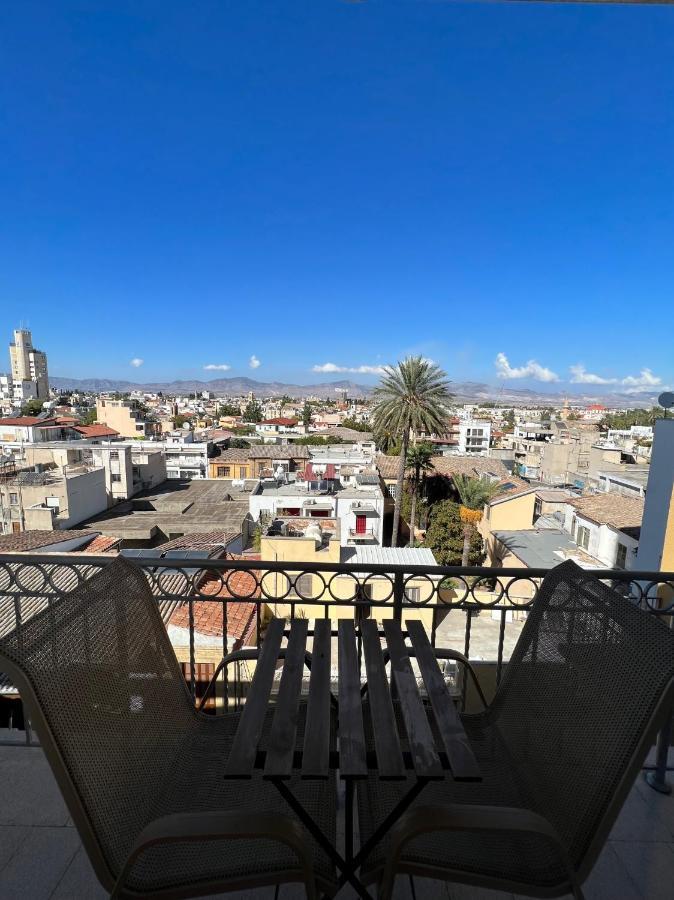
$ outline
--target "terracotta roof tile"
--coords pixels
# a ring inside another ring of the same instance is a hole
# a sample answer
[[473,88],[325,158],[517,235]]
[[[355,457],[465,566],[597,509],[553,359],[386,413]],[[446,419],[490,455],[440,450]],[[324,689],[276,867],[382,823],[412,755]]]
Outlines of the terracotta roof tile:
[[100,534],[96,531],[63,531],[41,530],[29,530],[14,534],[0,535],[0,552],[27,552],[54,544],[88,536],[95,538]]
[[86,438],[107,437],[119,436],[119,432],[103,424],[95,424],[91,425],[74,425],[72,429],[81,434]]
[[95,537],[86,547],[83,552],[95,554],[109,552],[115,549],[118,549],[122,539],[114,537],[103,535],[102,534]]
[[580,515],[590,519],[598,524],[605,524],[619,530],[640,528],[642,522],[644,507],[644,500],[639,497],[631,497],[612,492],[605,492],[570,501]]

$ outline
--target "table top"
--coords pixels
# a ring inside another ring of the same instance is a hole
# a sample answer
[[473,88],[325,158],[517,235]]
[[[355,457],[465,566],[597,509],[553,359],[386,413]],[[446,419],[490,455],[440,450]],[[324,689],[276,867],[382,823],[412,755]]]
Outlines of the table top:
[[[382,779],[403,779],[414,773],[418,778],[480,781],[481,774],[458,712],[441,673],[432,647],[420,620],[406,621],[407,636],[412,646],[408,648],[400,623],[393,619],[382,622],[391,668],[390,681],[386,672],[386,660],[376,621],[364,620],[360,625],[367,689],[365,697],[362,692],[357,636],[353,620],[338,621],[338,722],[339,754],[330,746],[331,718],[330,710],[331,622],[325,618],[315,622],[303,746],[301,750],[295,746],[309,623],[307,619],[292,619],[278,693],[272,705],[271,692],[286,624],[282,619],[272,619],[267,628],[249,692],[225,768],[225,778],[250,778],[256,768],[262,768],[264,777],[286,779],[299,772],[303,778],[326,778],[330,770],[338,767],[342,778],[363,778],[374,772]],[[364,724],[365,710],[371,716],[375,751],[368,753]],[[259,747],[267,712],[272,707],[274,713],[265,751]],[[415,656],[426,689],[427,705],[423,701],[409,655]],[[406,734],[399,734],[392,693],[399,704]],[[437,739],[431,726],[429,713],[435,720]]]

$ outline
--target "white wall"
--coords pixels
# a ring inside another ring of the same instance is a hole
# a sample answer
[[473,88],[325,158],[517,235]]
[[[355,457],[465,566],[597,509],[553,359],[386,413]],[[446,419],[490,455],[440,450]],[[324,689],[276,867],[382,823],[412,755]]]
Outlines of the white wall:
[[661,569],[665,538],[667,531],[667,523],[674,486],[674,419],[658,419],[655,424],[650,467],[636,568],[655,572]]
[[68,476],[66,480],[68,509],[68,518],[59,522],[60,528],[69,528],[107,509],[107,497],[105,481],[105,472],[103,468],[95,468],[79,475]]

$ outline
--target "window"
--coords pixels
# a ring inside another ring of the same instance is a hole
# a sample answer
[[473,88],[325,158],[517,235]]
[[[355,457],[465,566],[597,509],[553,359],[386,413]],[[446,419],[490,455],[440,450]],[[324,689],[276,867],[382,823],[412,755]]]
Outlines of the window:
[[582,526],[578,526],[577,532],[577,536],[576,540],[578,545],[583,549],[588,550],[589,546],[590,532],[589,528]]
[[616,568],[624,569],[626,566],[627,551],[627,547],[623,544],[619,543],[617,547],[616,557],[615,564]]
[[119,474],[112,474],[111,477],[111,482],[113,483],[117,483],[121,482],[121,475]]
[[305,599],[312,597],[313,585],[312,575],[308,573],[297,576],[295,583],[295,596]]
[[18,505],[18,494],[16,493],[10,493],[9,496],[9,501],[11,505]]
[[111,450],[113,451],[110,451],[110,459],[113,460],[118,460],[119,458],[119,451],[115,450]]
[[388,489],[389,496],[395,499],[396,495],[396,490],[397,486],[396,484],[392,484],[387,486],[387,491]]
[[242,479],[246,477],[247,471],[246,467],[242,466],[240,467],[239,468],[239,478],[243,478]]
[[415,603],[420,603],[420,587],[413,587],[407,586],[405,590],[406,599],[410,602]]

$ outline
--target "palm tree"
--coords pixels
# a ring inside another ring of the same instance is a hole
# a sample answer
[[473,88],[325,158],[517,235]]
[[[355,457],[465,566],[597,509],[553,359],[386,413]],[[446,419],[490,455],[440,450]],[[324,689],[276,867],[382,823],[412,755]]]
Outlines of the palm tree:
[[464,528],[464,540],[462,558],[462,567],[468,566],[469,560],[471,540],[477,524],[482,517],[484,507],[500,490],[500,485],[462,474],[452,475],[452,480],[461,500],[460,515]]
[[433,447],[425,442],[418,444],[414,444],[409,448],[407,456],[407,467],[412,470],[413,475],[411,480],[412,488],[410,519],[410,545],[414,542],[416,519],[416,510],[419,488],[423,477],[428,472],[434,469],[432,461],[433,452]]
[[385,367],[380,383],[375,390],[376,405],[373,414],[374,433],[378,434],[391,433],[401,442],[400,460],[398,469],[391,545],[397,545],[402,496],[408,449],[411,432],[444,433],[448,416],[447,406],[451,398],[446,373],[430,361],[418,356],[406,358],[393,366]]

